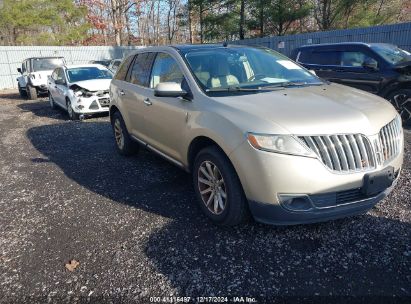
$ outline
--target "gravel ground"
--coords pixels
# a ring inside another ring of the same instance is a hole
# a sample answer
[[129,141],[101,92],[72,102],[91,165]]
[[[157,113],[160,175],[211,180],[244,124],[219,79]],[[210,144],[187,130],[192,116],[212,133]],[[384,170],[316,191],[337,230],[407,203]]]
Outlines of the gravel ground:
[[[320,302],[411,303],[411,131],[406,131],[406,157],[403,171],[397,187],[391,195],[365,215],[320,224],[286,227],[275,227],[254,223],[234,228],[219,228],[212,225],[197,208],[189,175],[146,150],[131,158],[123,158],[116,153],[108,118],[100,117],[78,122],[68,121],[63,111],[50,109],[45,99],[34,101],[21,100],[15,91],[0,92],[0,303],[34,302],[155,303],[150,297],[167,297],[174,296],[201,297],[222,296],[233,302],[233,296],[253,297],[256,302],[294,302],[303,301]],[[65,266],[71,259],[80,262],[72,272]],[[192,302],[209,302],[216,299],[191,298]]]

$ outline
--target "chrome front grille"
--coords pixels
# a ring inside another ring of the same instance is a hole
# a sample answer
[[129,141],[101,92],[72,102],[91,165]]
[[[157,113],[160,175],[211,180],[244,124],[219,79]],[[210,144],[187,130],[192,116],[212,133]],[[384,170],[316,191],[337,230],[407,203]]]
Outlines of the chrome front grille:
[[382,128],[378,134],[378,138],[374,140],[374,145],[376,153],[376,158],[379,165],[383,165],[385,162],[389,161],[399,154],[402,144],[402,131],[401,120],[397,118],[392,121]]
[[333,171],[346,172],[364,171],[375,168],[382,165],[396,157],[401,152],[402,146],[402,129],[401,120],[398,116],[379,131],[378,135],[367,137],[361,134],[322,135],[316,136],[297,136],[303,142],[316,154],[323,164]]
[[301,136],[299,137],[311,150],[315,152],[324,165],[325,165],[332,170],[345,172],[356,171],[360,171],[375,168],[375,161],[373,155],[371,144],[367,137],[360,134],[350,134],[346,135],[314,136]]

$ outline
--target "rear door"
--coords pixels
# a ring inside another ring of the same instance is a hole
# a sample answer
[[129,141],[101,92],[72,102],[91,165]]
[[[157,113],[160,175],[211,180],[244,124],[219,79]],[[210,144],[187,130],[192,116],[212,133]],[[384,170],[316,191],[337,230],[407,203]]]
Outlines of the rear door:
[[296,61],[300,63],[305,67],[310,70],[314,70],[318,76],[326,80],[338,82],[338,78],[336,76],[336,72],[339,68],[340,62],[340,55],[338,51],[334,48],[330,47],[318,47],[314,48],[302,48],[297,56]]
[[[150,95],[149,82],[149,76],[152,63],[156,53],[146,52],[135,55],[125,77],[124,81],[113,81],[114,94],[118,100],[119,105],[129,133],[141,140],[146,141],[144,129],[145,128],[144,113],[146,107],[144,104],[144,100]],[[120,71],[116,74],[116,78],[118,78]]]

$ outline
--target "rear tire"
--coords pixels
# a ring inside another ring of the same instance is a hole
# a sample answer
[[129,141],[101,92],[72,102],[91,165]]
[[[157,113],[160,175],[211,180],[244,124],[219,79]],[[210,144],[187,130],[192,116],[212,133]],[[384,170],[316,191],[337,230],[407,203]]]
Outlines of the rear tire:
[[129,156],[134,154],[138,151],[139,145],[135,142],[134,142],[129,134],[121,114],[117,110],[113,115],[111,120],[114,136],[116,146],[118,153],[124,156]]
[[26,88],[27,95],[28,99],[33,100],[37,100],[38,95],[37,92],[36,88],[32,86],[29,83]]
[[401,116],[404,125],[411,125],[411,90],[409,89],[400,89],[390,94],[388,97],[389,100]]
[[216,224],[226,226],[232,226],[244,223],[250,218],[249,214],[248,203],[238,176],[234,168],[224,152],[215,146],[210,146],[205,148],[198,153],[194,162],[192,173],[194,188],[200,207],[205,214],[210,219]]

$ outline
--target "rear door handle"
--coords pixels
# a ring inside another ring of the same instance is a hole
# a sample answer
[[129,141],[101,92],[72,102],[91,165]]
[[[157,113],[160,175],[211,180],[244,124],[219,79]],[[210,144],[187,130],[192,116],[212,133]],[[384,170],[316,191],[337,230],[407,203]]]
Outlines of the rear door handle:
[[152,105],[152,103],[149,98],[145,98],[143,102],[148,106]]
[[126,93],[122,90],[120,90],[119,94],[120,92],[120,95],[124,96],[125,94]]

